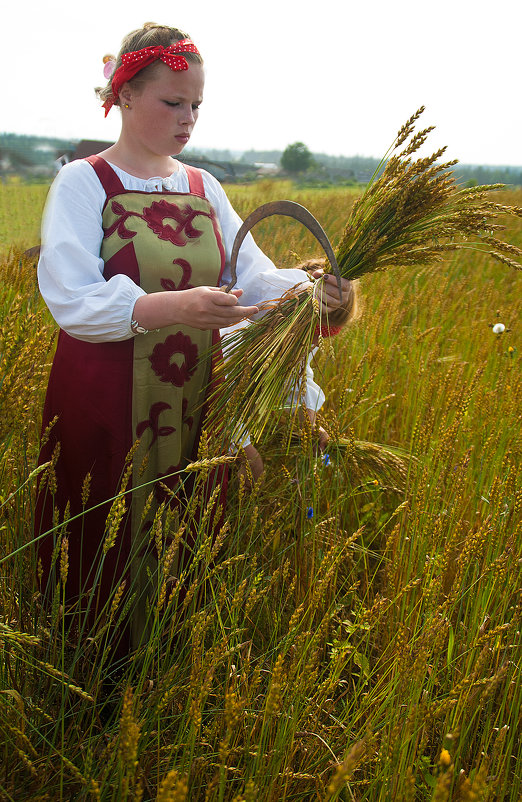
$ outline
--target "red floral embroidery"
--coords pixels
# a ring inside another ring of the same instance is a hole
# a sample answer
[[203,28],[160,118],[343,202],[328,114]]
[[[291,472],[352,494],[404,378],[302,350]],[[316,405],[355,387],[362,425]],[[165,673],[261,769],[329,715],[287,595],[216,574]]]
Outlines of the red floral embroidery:
[[173,264],[181,266],[182,276],[179,285],[176,286],[175,282],[171,279],[167,279],[165,278],[161,279],[161,285],[165,291],[176,291],[193,288],[193,286],[189,283],[192,273],[191,265],[188,261],[182,258],[178,259],[173,260]]
[[170,405],[164,402],[156,402],[151,407],[149,411],[149,419],[141,421],[136,428],[136,435],[139,439],[150,427],[153,436],[149,448],[154,444],[158,437],[163,437],[174,433],[177,430],[171,426],[159,426],[159,417],[162,412],[172,408]]
[[[137,217],[144,220],[149,228],[162,240],[167,240],[180,247],[184,246],[189,239],[199,238],[203,232],[193,226],[194,217],[203,216],[212,220],[213,225],[215,225],[215,213],[213,209],[209,213],[193,209],[187,204],[181,207],[164,199],[150,203],[150,207],[144,207],[142,213],[126,210],[123,205],[116,201],[112,201],[111,210],[117,217],[109,227],[104,229],[104,238],[110,237],[116,230],[120,238],[127,239],[134,237],[137,232],[126,228],[125,224],[129,217]],[[165,218],[175,220],[177,224],[176,228],[163,222]]]
[[125,221],[130,217],[139,215],[131,211],[126,211],[124,207],[117,201],[113,201],[111,205],[111,209],[114,214],[119,216],[112,225],[107,228],[104,228],[104,237],[107,238],[116,230],[117,230],[119,237],[123,239],[129,239],[135,236],[137,232],[126,228]]
[[[203,213],[193,209],[187,204],[182,208],[163,199],[161,201],[153,202],[150,206],[143,209],[143,218],[147,224],[161,240],[167,240],[178,246],[184,246],[188,240],[200,237],[203,232],[192,225],[193,218]],[[176,228],[162,222],[166,218],[173,219],[178,224]]]
[[[192,342],[189,336],[180,331],[175,334],[169,335],[165,341],[156,345],[152,354],[149,358],[152,368],[161,381],[170,383],[178,387],[182,386],[189,380],[196,370],[198,357],[198,346]],[[176,354],[182,354],[185,358],[181,365],[171,361]]]

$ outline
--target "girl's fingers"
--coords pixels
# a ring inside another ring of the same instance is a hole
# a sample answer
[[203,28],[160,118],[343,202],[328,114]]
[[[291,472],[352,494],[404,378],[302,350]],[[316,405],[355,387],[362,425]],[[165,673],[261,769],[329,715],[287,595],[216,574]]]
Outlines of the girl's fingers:
[[338,286],[336,277],[330,274],[326,274],[321,277],[321,289],[317,294],[319,299],[322,304],[329,312],[342,306],[346,306],[349,302],[352,291],[352,283],[347,279],[341,279],[342,300],[340,299]]
[[[318,446],[321,452],[324,452],[330,438],[329,434],[326,431],[322,426],[318,426],[316,430],[317,434]],[[311,409],[307,409],[306,411],[313,428],[315,426],[316,418],[316,412]]]
[[214,308],[214,314],[222,318],[230,319],[233,322],[237,322],[243,319],[248,318],[255,314],[259,311],[257,307],[253,306],[245,307],[238,305],[233,306],[216,304]]
[[248,317],[258,312],[259,310],[257,306],[252,306],[244,307],[238,304],[238,300],[244,292],[240,289],[233,290],[229,293],[226,292],[224,287],[220,288],[209,288],[215,291],[212,300],[216,306],[230,307],[237,306],[238,314],[242,317]]
[[238,298],[243,294],[243,290],[239,288],[235,288],[229,291],[228,292],[226,286],[222,286],[218,288],[213,288],[227,295],[232,296]]
[[238,299],[242,294],[242,290],[235,290],[230,293],[225,293],[224,288],[212,287],[198,287],[199,311],[194,310],[194,319],[189,324],[201,329],[218,328],[224,328],[237,323],[259,312],[258,306],[242,306],[238,303]]
[[327,445],[330,438],[327,432],[321,427],[319,427],[318,432],[318,444],[321,451],[324,451]]

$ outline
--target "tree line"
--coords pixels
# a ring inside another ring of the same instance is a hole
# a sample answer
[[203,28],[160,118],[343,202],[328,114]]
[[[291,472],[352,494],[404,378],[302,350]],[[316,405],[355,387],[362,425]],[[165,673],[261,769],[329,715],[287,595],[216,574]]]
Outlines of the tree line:
[[[288,144],[286,150],[251,150],[241,151],[226,149],[201,149],[197,151],[184,151],[185,159],[202,157],[213,161],[253,166],[262,163],[269,163],[277,166],[286,174],[310,181],[333,183],[364,183],[369,180],[380,162],[374,157],[333,155],[311,152],[303,141]],[[0,175],[16,174],[28,177],[52,175],[55,169],[54,160],[62,153],[73,150],[76,143],[72,140],[5,133],[0,133]],[[467,185],[497,183],[522,186],[522,166],[499,166],[458,164],[454,169],[457,180]]]

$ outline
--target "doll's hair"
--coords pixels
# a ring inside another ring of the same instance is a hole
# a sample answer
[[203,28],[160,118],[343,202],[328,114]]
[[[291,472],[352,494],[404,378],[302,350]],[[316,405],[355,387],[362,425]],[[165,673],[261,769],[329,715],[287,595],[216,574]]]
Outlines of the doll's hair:
[[[358,301],[358,281],[352,281],[352,292],[346,306],[342,306],[328,314],[328,324],[332,326],[344,326],[349,322],[358,318],[360,311],[360,307]],[[326,262],[326,258],[312,258],[297,265],[297,267],[311,274],[318,269],[324,269]]]
[[[167,47],[183,39],[190,39],[189,35],[179,29],[148,22],[141,28],[131,32],[123,40],[118,56],[114,59],[115,63],[114,70],[105,87],[98,87],[94,90],[102,102],[113,99],[113,105],[119,105],[119,99],[113,96],[112,87],[112,75],[122,65],[122,54],[136,51],[146,47],[157,46]],[[128,82],[135,86],[152,79],[161,62],[157,61],[140,71]],[[203,60],[200,54],[188,51],[182,54],[188,62],[203,64]]]

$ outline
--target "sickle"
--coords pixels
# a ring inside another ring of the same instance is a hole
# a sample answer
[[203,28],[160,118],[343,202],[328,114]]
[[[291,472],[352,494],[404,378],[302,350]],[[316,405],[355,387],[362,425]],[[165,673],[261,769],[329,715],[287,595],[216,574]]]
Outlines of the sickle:
[[226,289],[227,293],[233,288],[237,281],[236,268],[238,254],[242,243],[247,234],[258,221],[273,215],[281,215],[293,218],[302,223],[316,238],[322,247],[327,257],[331,267],[337,279],[337,284],[341,301],[342,297],[341,276],[332,247],[324,230],[315,217],[303,206],[295,202],[287,200],[280,200],[267,203],[262,205],[252,212],[245,220],[238,231],[232,249],[230,265],[232,278]]

